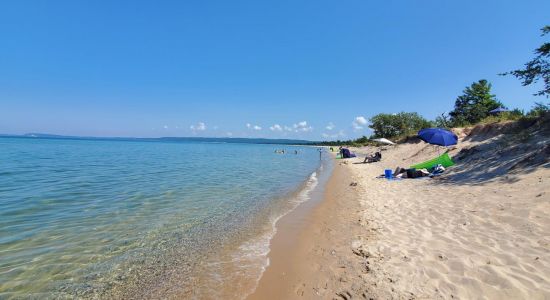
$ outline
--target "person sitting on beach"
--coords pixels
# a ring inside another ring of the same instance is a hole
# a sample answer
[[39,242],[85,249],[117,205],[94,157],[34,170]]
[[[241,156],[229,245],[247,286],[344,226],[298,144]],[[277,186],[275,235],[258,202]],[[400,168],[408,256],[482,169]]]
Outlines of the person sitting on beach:
[[373,155],[366,156],[363,162],[364,163],[366,163],[377,162],[381,160],[382,156],[380,152],[377,152]]

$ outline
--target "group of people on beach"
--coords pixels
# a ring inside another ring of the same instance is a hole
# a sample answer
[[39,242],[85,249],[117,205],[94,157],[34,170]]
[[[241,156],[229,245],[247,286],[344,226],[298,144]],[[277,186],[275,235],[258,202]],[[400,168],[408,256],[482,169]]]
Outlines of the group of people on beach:
[[[285,149],[277,149],[273,152],[276,154],[284,154],[286,153]],[[293,152],[296,156],[298,154],[298,150],[294,150]]]

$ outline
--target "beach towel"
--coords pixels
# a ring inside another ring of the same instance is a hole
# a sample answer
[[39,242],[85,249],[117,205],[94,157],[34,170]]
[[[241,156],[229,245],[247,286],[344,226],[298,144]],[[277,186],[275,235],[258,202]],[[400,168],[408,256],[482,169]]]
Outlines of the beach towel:
[[447,153],[445,153],[435,158],[428,161],[411,166],[409,167],[412,169],[431,169],[435,166],[437,165],[441,165],[446,168],[454,165],[454,163]]

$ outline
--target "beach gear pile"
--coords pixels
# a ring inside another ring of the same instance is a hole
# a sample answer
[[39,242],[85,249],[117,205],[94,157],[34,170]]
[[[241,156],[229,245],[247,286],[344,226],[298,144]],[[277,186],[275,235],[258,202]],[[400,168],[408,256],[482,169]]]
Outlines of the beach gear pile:
[[[454,165],[454,163],[446,151],[445,153],[433,159],[417,164],[413,165],[406,169],[398,167],[392,173],[391,169],[386,170],[383,176],[388,179],[397,178],[413,178],[432,177],[440,175],[445,171],[445,169]],[[458,137],[450,131],[440,128],[427,128],[419,131],[417,135],[420,139],[427,143],[438,146],[442,146],[446,147],[456,145],[458,141]]]

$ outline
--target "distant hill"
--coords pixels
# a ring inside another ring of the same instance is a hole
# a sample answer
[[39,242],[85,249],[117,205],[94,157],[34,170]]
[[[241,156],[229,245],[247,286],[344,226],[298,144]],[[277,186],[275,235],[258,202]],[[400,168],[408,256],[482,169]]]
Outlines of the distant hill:
[[34,133],[27,133],[21,136],[26,137],[30,137],[47,138],[75,138],[70,136],[56,135],[52,134]]
[[94,140],[110,140],[133,141],[155,141],[178,142],[191,142],[214,143],[237,143],[260,144],[271,144],[294,145],[312,145],[316,143],[312,141],[292,139],[277,139],[255,138],[219,138],[197,137],[171,137],[149,138],[116,137],[93,137],[73,136],[69,136],[41,133],[27,133],[23,135],[0,135],[0,137],[38,138],[49,139],[61,139]]

